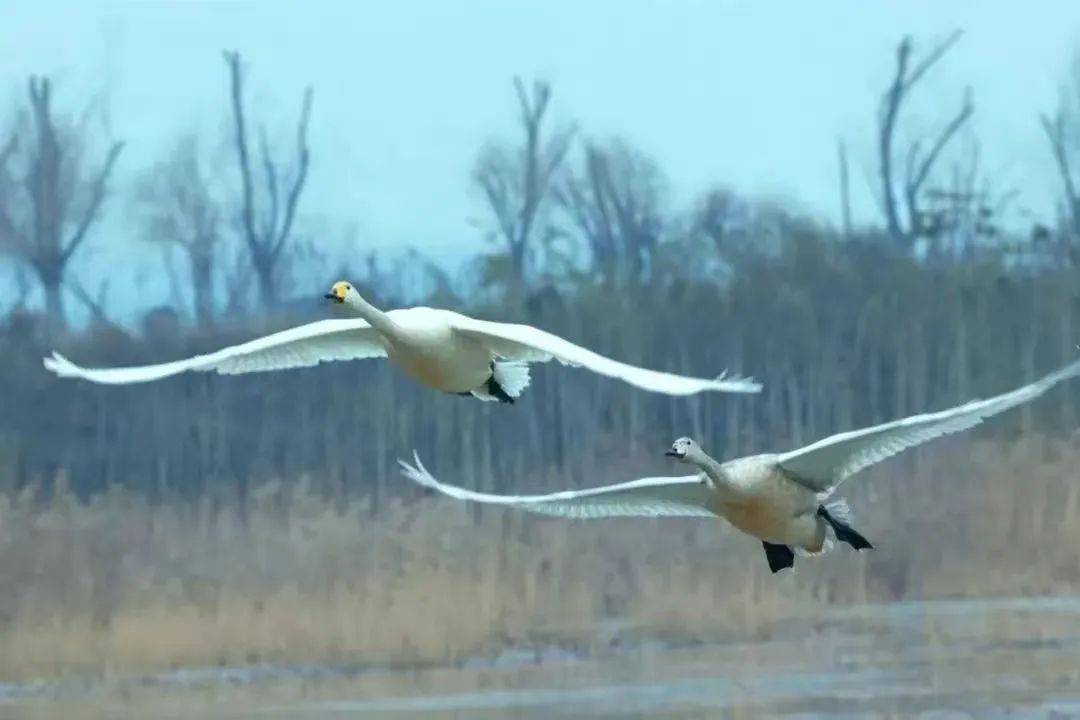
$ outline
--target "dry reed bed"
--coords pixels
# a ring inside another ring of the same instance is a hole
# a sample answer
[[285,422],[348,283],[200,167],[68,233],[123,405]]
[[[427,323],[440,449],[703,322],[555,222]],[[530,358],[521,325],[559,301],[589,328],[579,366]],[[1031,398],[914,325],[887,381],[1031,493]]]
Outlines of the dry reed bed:
[[769,575],[758,543],[714,522],[669,520],[578,523],[536,519],[512,512],[486,511],[477,519],[470,508],[445,499],[410,496],[373,512],[364,500],[324,499],[308,482],[264,484],[241,502],[201,501],[154,505],[128,491],[112,490],[82,503],[59,484],[54,493],[31,487],[16,497],[0,496],[0,679],[11,680],[69,675],[105,677],[185,666],[274,662],[440,664],[510,644],[558,640],[585,645],[607,642],[604,620],[617,619],[646,634],[684,637],[767,634],[771,621],[830,603],[956,596],[1076,593],[1080,586],[1080,444],[1039,440],[1006,445],[952,441],[914,458],[896,461],[845,488],[858,513],[859,526],[879,548],[861,557],[843,549],[821,560],[799,560],[796,574]]

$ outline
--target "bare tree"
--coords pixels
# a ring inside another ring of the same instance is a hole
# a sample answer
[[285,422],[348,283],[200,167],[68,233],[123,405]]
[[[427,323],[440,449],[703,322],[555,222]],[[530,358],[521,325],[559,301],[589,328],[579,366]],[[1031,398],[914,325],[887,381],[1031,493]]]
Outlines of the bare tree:
[[1067,112],[1063,104],[1052,117],[1044,113],[1040,119],[1050,145],[1063,186],[1065,211],[1071,233],[1080,237],[1080,191],[1077,187],[1075,172],[1072,166],[1072,155],[1074,151],[1070,146],[1070,134],[1067,128]]
[[552,238],[552,227],[537,228],[537,224],[543,213],[555,174],[564,161],[575,132],[573,127],[557,130],[548,138],[543,137],[543,123],[551,95],[550,85],[536,80],[529,94],[520,78],[514,78],[514,84],[519,104],[521,127],[524,135],[523,144],[515,148],[492,144],[482,150],[473,173],[473,178],[482,191],[497,225],[497,236],[505,243],[510,259],[510,273],[514,281],[523,285],[527,278],[527,261],[539,231],[542,242]]
[[312,90],[309,85],[304,91],[297,131],[296,160],[288,181],[282,167],[274,160],[266,138],[265,126],[259,128],[259,149],[263,170],[265,188],[262,202],[257,201],[243,100],[243,75],[238,52],[225,52],[224,56],[230,72],[231,98],[235,127],[235,142],[242,189],[241,227],[253,268],[258,278],[261,299],[265,305],[274,305],[280,296],[281,260],[291,235],[297,207],[306,179],[310,155],[307,143],[307,132],[312,102]]
[[115,323],[109,318],[106,306],[106,300],[111,280],[107,277],[100,280],[96,296],[92,295],[87,291],[79,280],[69,277],[66,282],[74,296],[82,303],[89,313],[92,325],[101,328],[115,327]]
[[145,175],[138,189],[136,198],[143,212],[144,237],[150,241],[169,244],[182,250],[189,264],[195,320],[201,326],[212,322],[215,307],[213,284],[216,252],[221,236],[220,230],[221,208],[212,195],[209,185],[210,180],[200,163],[197,139],[189,135],[180,139],[168,158],[154,165]]
[[805,220],[793,214],[784,206],[768,200],[749,201],[726,188],[719,187],[708,191],[696,202],[690,216],[690,228],[691,234],[702,238],[713,246],[717,255],[728,265],[734,267],[753,258],[778,253],[783,239]]
[[[51,84],[48,78],[31,77],[29,81],[30,119],[22,128],[26,143],[16,135],[9,139],[0,151],[0,173],[6,180],[0,184],[0,250],[8,252],[33,269],[45,294],[46,308],[51,323],[62,328],[66,321],[63,300],[63,283],[66,270],[73,255],[85,241],[98,216],[107,191],[108,180],[124,144],[114,141],[96,172],[87,174],[82,164],[86,142],[77,129],[57,122],[51,104]],[[19,150],[23,153],[23,175],[19,180],[10,166]]]
[[1080,157],[1080,55],[1074,63],[1071,80],[1071,87],[1063,89],[1058,106],[1053,115],[1043,113],[1039,118],[1046,134],[1063,187],[1063,206],[1070,245],[1080,244],[1080,192],[1075,165]]
[[838,138],[837,143],[840,200],[841,206],[842,233],[845,239],[850,239],[852,232],[849,172],[849,165],[846,146],[843,140]]
[[26,302],[31,290],[31,282],[27,274],[27,270],[25,265],[20,264],[13,267],[13,280],[14,298],[9,307],[2,313],[0,313],[0,317],[9,316],[20,311],[25,308]]
[[[961,37],[962,31],[956,30],[913,65],[912,60],[912,41],[910,37],[903,38],[897,48],[896,70],[893,80],[881,98],[878,119],[879,127],[878,144],[880,177],[882,188],[882,200],[889,235],[898,244],[906,248],[925,233],[927,220],[920,207],[924,187],[943,151],[957,132],[970,118],[974,110],[970,89],[965,90],[960,109],[939,132],[926,150],[922,139],[914,140],[906,150],[902,177],[898,179],[894,153],[895,134],[900,113],[913,88],[926,73]],[[897,196],[898,186],[902,193],[907,215],[906,220],[901,218],[900,202]]]
[[653,268],[653,259],[663,224],[660,203],[664,183],[657,165],[652,160],[616,139],[605,146],[591,142],[585,146],[583,169],[580,175],[570,174],[554,187],[554,197],[589,243],[595,269],[609,280],[646,281]]
[[925,206],[922,212],[922,233],[932,241],[931,251],[938,254],[964,255],[970,257],[977,244],[1002,238],[1003,233],[998,220],[1020,193],[1014,187],[1000,193],[995,192],[989,178],[981,174],[980,167],[981,152],[978,142],[972,142],[969,150],[952,162],[950,172],[924,191]]
[[712,243],[719,257],[728,258],[732,250],[741,249],[746,240],[750,214],[749,205],[730,190],[723,188],[716,188],[707,192],[699,202],[693,213],[692,230],[703,235]]

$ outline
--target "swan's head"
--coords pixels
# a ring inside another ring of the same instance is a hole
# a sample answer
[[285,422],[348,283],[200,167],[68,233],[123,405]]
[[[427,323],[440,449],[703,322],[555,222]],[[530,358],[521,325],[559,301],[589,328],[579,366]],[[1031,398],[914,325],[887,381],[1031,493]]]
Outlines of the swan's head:
[[680,462],[693,464],[701,462],[704,458],[704,452],[696,442],[692,438],[686,437],[682,437],[675,440],[669,450],[665,452],[665,456],[674,458]]
[[335,282],[331,289],[324,297],[338,303],[345,303],[347,299],[351,295],[356,295],[357,291],[349,282],[343,281]]

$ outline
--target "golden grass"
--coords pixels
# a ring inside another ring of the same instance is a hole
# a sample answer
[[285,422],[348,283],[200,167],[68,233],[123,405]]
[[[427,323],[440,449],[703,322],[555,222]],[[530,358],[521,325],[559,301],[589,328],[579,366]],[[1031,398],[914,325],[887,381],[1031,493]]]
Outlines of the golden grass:
[[513,644],[559,641],[589,646],[609,642],[613,620],[642,635],[692,637],[768,633],[772,621],[831,603],[956,596],[1077,593],[1080,579],[1080,445],[1039,441],[1007,446],[953,443],[922,459],[896,462],[845,488],[858,513],[858,526],[880,549],[858,556],[844,548],[822,559],[798,560],[796,574],[770,575],[758,543],[714,522],[687,520],[564,522],[487,509],[476,523],[468,507],[440,498],[393,503],[372,514],[366,502],[323,499],[308,482],[264,484],[243,503],[208,500],[154,506],[130,492],[115,489],[81,503],[59,484],[46,500],[40,488],[0,500],[0,680],[76,675],[106,677],[189,666],[267,662],[436,665]]

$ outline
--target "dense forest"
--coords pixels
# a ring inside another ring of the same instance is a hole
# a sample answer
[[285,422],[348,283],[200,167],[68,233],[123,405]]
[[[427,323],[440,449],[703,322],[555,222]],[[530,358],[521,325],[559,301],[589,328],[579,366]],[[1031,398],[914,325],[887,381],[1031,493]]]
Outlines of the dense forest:
[[[0,137],[0,260],[16,283],[0,313],[0,490],[63,479],[84,498],[118,485],[162,496],[243,496],[254,483],[310,477],[329,497],[369,494],[375,507],[402,488],[394,460],[417,450],[432,468],[453,468],[452,478],[481,488],[564,486],[663,467],[660,451],[677,435],[692,434],[718,456],[797,445],[829,433],[943,406],[1024,383],[1074,357],[1080,340],[1080,188],[1080,95],[1063,93],[1059,107],[1031,118],[1060,174],[1059,216],[1022,226],[1004,219],[1017,193],[985,174],[970,124],[977,107],[971,93],[938,104],[948,109],[925,136],[912,138],[907,104],[927,73],[942,72],[959,32],[934,45],[902,40],[896,49],[893,79],[866,107],[877,114],[876,176],[881,222],[856,228],[850,220],[847,144],[837,143],[838,223],[720,186],[703,189],[690,207],[670,207],[663,168],[628,143],[550,121],[557,87],[516,78],[506,99],[518,109],[518,127],[481,147],[462,179],[475,187],[489,248],[458,278],[415,252],[402,260],[359,245],[354,261],[334,276],[311,276],[303,259],[312,250],[296,229],[303,222],[306,180],[327,148],[308,147],[308,126],[319,121],[316,90],[297,88],[295,126],[289,143],[273,146],[244,89],[248,68],[237,53],[224,54],[230,92],[221,107],[230,124],[230,152],[209,168],[195,136],[182,137],[148,170],[132,198],[119,197],[109,179],[125,155],[122,141],[95,145],[77,113],[59,111],[49,78],[30,77],[24,103]],[[84,364],[133,364],[179,358],[337,312],[317,300],[333,280],[349,277],[376,305],[424,304],[459,309],[484,318],[529,322],[628,362],[701,376],[726,370],[756,376],[766,387],[758,396],[709,395],[680,400],[650,395],[578,370],[548,366],[533,369],[533,387],[511,408],[425,391],[379,361],[335,364],[281,374],[232,377],[189,375],[143,386],[105,387],[57,379],[43,371],[40,359],[54,348]],[[135,330],[113,320],[105,292],[76,281],[80,256],[92,245],[104,206],[129,202],[141,236],[171,250],[162,272],[175,289],[176,303],[147,309]],[[985,430],[1002,437],[1018,431],[1070,436],[1080,416],[1080,388],[1074,384]],[[71,300],[89,312],[87,324],[69,324]],[[36,287],[45,301],[41,308],[28,302]],[[211,176],[234,186],[221,193]]]

